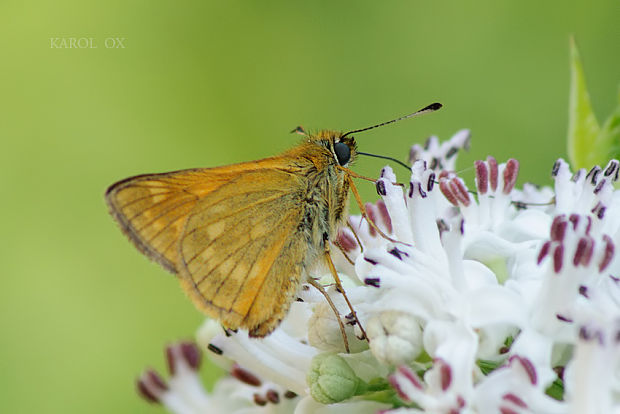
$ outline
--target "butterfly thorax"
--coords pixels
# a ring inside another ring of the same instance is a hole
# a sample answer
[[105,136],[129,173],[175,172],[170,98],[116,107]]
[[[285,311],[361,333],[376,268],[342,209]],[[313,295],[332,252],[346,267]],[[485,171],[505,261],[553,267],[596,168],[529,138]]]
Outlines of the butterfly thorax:
[[289,157],[294,166],[300,170],[299,177],[304,177],[304,183],[300,187],[301,191],[299,201],[302,206],[302,215],[297,230],[299,236],[303,238],[310,248],[304,262],[304,266],[308,272],[317,264],[317,259],[323,255],[326,241],[335,239],[339,228],[345,223],[348,216],[348,199],[349,185],[345,170],[341,168],[350,165],[356,154],[355,140],[351,136],[341,140],[340,133],[332,131],[322,131],[317,134],[310,136],[302,143],[283,154],[284,157]]

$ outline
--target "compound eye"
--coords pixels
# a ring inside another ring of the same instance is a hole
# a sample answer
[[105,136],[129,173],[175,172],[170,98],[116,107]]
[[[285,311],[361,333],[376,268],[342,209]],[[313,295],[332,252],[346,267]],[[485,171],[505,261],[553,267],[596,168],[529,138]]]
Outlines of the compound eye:
[[336,155],[338,162],[341,166],[343,166],[349,162],[351,153],[348,145],[342,142],[337,142],[334,146],[334,151]]

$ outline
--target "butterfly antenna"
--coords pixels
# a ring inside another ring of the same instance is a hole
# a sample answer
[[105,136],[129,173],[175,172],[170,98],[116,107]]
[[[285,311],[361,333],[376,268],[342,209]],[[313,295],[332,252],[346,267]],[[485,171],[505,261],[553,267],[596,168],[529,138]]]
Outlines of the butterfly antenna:
[[368,127],[360,129],[350,131],[341,136],[340,138],[346,137],[347,135],[372,129],[382,126],[397,122],[402,120],[417,116],[422,115],[426,113],[433,112],[440,109],[443,105],[439,103],[433,103],[417,111],[401,117],[384,122]]
[[409,171],[412,168],[403,162],[397,159],[392,157],[375,154],[362,152],[357,152],[358,155],[362,155],[372,157],[384,159],[392,161],[404,167]]

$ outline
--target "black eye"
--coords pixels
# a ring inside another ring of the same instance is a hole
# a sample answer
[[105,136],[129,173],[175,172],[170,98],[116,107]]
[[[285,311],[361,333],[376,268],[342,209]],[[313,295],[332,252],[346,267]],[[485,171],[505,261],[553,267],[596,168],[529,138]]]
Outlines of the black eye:
[[337,142],[334,146],[334,150],[339,164],[342,166],[346,164],[350,159],[350,155],[351,155],[349,146],[342,142]]

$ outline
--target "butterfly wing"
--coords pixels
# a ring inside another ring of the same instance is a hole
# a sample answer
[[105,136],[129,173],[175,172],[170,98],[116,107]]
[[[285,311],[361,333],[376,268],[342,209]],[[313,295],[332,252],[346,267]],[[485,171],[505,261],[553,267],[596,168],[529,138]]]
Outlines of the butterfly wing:
[[134,176],[118,182],[109,187],[105,196],[111,214],[117,221],[124,232],[140,251],[172,273],[177,273],[178,243],[187,218],[198,201],[245,171],[269,168],[278,164],[275,157],[262,160],[232,165],[224,167],[201,169],[191,169],[165,173]]
[[303,200],[306,187],[304,175],[285,157],[275,157],[258,161],[217,168],[185,170],[170,173],[146,175],[129,178],[112,185],[106,193],[106,200],[112,213],[124,232],[139,250],[171,272],[179,275],[183,287],[198,308],[233,329],[239,327],[248,328],[253,336],[265,336],[275,328],[286,313],[299,284],[308,243],[297,233],[304,211],[299,207]]
[[299,285],[308,244],[298,231],[305,210],[301,206],[306,190],[305,176],[282,169],[263,169],[254,171],[246,171],[199,201],[190,214],[179,244],[179,272],[184,288],[197,306],[210,316],[217,318],[226,326],[233,329],[240,327],[249,329],[251,335],[261,337],[269,334],[286,314]]
[[105,197],[111,213],[120,225],[121,229],[140,251],[172,273],[177,273],[177,244],[187,217],[200,198],[217,187],[217,182],[205,181],[203,170],[195,169],[168,173],[143,175],[129,178],[116,183],[107,190]]

